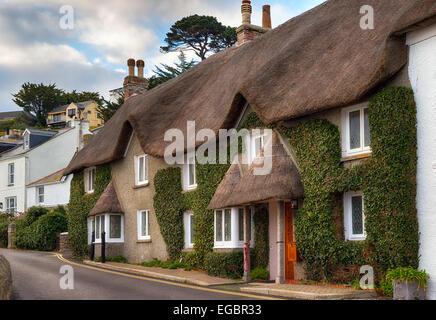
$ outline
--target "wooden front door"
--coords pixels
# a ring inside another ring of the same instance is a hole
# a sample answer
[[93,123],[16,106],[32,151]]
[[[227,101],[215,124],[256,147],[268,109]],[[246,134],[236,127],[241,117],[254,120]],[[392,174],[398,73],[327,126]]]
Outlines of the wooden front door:
[[290,202],[286,202],[285,205],[285,274],[286,280],[294,280],[294,265],[297,260],[297,252],[296,243],[294,240],[294,233],[293,214]]

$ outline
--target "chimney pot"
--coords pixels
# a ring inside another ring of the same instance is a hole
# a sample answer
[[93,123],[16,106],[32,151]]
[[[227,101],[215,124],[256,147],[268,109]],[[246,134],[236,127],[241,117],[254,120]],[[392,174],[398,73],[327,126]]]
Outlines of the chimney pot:
[[128,73],[129,76],[134,76],[135,74],[134,75],[135,60],[131,58],[127,60],[128,70],[129,70]]
[[249,0],[243,0],[242,3],[241,7],[242,19],[242,24],[251,24],[251,18],[252,10],[251,1]]
[[144,78],[144,72],[143,72],[145,64],[143,60],[137,60],[136,63],[136,65],[138,69],[138,77],[140,78]]
[[272,28],[271,24],[271,20],[270,5],[264,5],[263,8],[262,25],[263,28],[267,28],[270,29]]

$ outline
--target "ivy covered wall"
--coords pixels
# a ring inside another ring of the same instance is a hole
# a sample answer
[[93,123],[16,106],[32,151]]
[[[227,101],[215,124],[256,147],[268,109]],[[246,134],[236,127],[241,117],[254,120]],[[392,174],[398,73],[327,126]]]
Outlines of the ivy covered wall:
[[111,180],[111,169],[110,165],[96,167],[94,191],[92,194],[86,194],[84,187],[84,176],[83,172],[75,174],[71,182],[70,193],[70,200],[68,210],[68,221],[69,245],[76,255],[84,255],[88,253],[88,245],[87,218],[89,213],[96,203]]

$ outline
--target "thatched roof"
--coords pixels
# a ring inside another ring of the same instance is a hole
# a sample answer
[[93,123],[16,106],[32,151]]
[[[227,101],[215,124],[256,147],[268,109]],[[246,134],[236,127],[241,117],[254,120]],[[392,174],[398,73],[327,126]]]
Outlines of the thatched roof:
[[[66,170],[65,175],[85,168],[121,159],[128,143],[130,132],[134,130],[145,153],[161,158],[168,143],[164,141],[165,130],[176,127],[186,133],[187,120],[196,121],[196,130],[207,128],[216,130],[233,126],[246,100],[264,123],[272,123],[350,104],[363,98],[372,90],[398,72],[407,62],[407,48],[404,35],[392,35],[398,31],[436,15],[436,2],[432,0],[330,0],[313,9],[294,18],[254,40],[239,47],[233,47],[210,57],[183,74],[141,95],[129,98],[95,138],[76,155]],[[360,26],[360,8],[364,5],[373,5],[375,16],[375,30],[362,30]]]
[[[293,199],[302,198],[304,193],[300,175],[296,166],[280,141],[277,133],[273,132],[272,136],[266,144],[264,149],[259,156],[255,158],[247,173],[242,177],[238,176],[239,169],[236,163],[232,165],[215,193],[209,205],[208,209],[216,209],[237,206],[266,201],[272,199]],[[266,160],[272,161],[271,173],[264,175],[256,175],[254,171],[257,168],[263,168]]]
[[118,198],[113,182],[111,181],[106,188],[93,208],[90,212],[88,216],[94,216],[99,214],[112,213],[123,213]]

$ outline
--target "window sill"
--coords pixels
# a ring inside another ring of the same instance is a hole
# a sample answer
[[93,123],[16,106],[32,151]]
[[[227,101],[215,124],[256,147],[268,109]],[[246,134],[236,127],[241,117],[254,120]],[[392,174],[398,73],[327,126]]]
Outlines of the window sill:
[[142,184],[137,184],[136,186],[136,183],[133,187],[133,189],[139,189],[144,188],[149,186],[149,182]]
[[152,239],[150,238],[148,239],[143,239],[135,241],[138,243],[151,243],[152,241]]
[[341,162],[346,162],[356,160],[360,160],[368,158],[372,156],[372,152],[364,152],[366,153],[362,153],[351,155],[346,156],[341,158]]
[[183,190],[182,193],[182,194],[192,192],[196,190],[197,188],[197,186],[193,187],[191,187]]
[[12,187],[16,185],[13,184],[8,184],[8,187]]
[[366,239],[366,237],[356,237],[354,238],[350,238],[346,239],[346,241],[350,241],[354,242],[365,241]]

